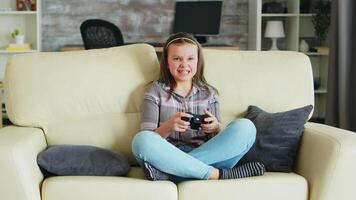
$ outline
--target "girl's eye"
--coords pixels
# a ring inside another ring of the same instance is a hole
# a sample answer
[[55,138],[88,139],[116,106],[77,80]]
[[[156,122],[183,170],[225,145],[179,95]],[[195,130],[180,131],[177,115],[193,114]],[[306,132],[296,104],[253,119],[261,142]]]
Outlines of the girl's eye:
[[190,57],[187,59],[191,60],[195,60],[195,58],[194,57]]
[[174,58],[172,59],[176,61],[180,59],[178,57],[174,57],[176,58]]

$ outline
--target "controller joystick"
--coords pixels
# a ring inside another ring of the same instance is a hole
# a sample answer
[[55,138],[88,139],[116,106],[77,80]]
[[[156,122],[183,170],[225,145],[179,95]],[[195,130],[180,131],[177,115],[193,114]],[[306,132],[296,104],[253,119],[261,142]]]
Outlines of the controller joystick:
[[205,124],[209,122],[205,122],[204,119],[209,117],[209,116],[205,114],[200,115],[198,114],[194,114],[189,112],[187,113],[193,116],[191,117],[181,117],[181,119],[185,121],[190,122],[190,128],[194,130],[198,130],[199,129],[201,124]]

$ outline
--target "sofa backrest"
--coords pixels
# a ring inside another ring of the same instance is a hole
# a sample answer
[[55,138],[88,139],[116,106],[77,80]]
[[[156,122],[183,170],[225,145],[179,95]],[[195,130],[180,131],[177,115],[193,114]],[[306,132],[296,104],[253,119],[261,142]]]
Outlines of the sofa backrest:
[[269,112],[280,112],[308,105],[314,105],[314,99],[313,78],[311,64],[309,58],[304,54],[296,52],[286,51],[234,51],[228,50],[224,51],[208,49],[204,50],[205,65],[205,74],[207,81],[219,90],[220,104],[223,125],[227,125],[230,121],[239,117],[243,117],[246,112],[249,105],[255,105]]
[[48,145],[63,144],[72,144],[93,145],[123,152],[133,162],[131,154],[131,139],[139,129],[140,113],[145,85],[158,77],[159,66],[156,53],[153,47],[146,44],[137,44],[106,49],[66,52],[47,52],[17,55],[13,56],[8,62],[5,74],[5,87],[7,112],[11,121],[15,124],[21,126],[38,127],[43,128]]
[[[39,127],[43,129],[47,139],[48,145],[63,144],[81,144],[98,146],[122,152],[129,157],[131,163],[135,163],[131,151],[131,141],[134,135],[139,131],[140,117],[143,95],[146,84],[158,77],[159,67],[157,57],[153,47],[143,44],[138,44],[105,49],[70,52],[47,52],[30,54],[16,55],[9,60],[6,71],[5,80],[6,104],[9,117],[13,123],[20,126]],[[234,118],[243,116],[248,105],[256,105],[271,112],[287,110],[313,103],[312,73],[309,59],[302,54],[293,52],[263,52],[204,50],[206,65],[205,73],[208,81],[219,90],[220,94],[221,111],[224,125]]]

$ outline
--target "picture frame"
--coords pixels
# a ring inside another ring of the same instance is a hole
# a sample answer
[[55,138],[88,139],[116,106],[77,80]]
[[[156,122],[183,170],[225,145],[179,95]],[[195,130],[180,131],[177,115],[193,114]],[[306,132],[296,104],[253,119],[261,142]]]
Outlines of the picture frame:
[[36,0],[16,0],[16,11],[36,11]]

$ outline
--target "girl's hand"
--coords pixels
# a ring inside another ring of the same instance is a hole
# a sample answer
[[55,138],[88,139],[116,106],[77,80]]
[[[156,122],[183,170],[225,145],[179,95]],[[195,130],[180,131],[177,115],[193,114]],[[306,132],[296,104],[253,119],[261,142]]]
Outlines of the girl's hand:
[[201,129],[202,127],[203,132],[207,133],[212,134],[218,133],[220,130],[220,124],[215,116],[206,109],[204,111],[205,114],[209,116],[203,120],[207,123],[204,124],[203,122],[201,125]]
[[182,112],[177,112],[168,120],[163,124],[161,125],[164,126],[171,132],[175,131],[178,132],[184,132],[188,129],[190,124],[189,121],[186,121],[182,120],[182,117],[186,117],[190,118],[191,116],[190,114]]

